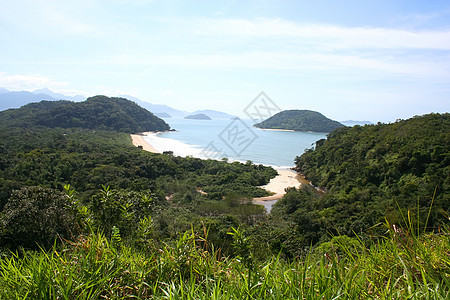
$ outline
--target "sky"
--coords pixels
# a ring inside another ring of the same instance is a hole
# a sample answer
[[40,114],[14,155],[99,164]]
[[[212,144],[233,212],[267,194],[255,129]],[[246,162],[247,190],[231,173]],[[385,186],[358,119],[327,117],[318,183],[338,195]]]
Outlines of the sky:
[[183,110],[214,109],[242,116],[245,108],[263,91],[281,109],[309,109],[318,111],[335,120],[368,120],[374,122],[390,122],[432,112],[449,112],[450,103],[450,1],[425,0],[318,0],[314,1],[292,0],[230,1],[122,0],[63,0],[0,0],[0,87],[12,90],[33,90],[45,87],[64,94],[91,96],[101,94],[110,96],[131,95],[151,103],[164,104]]

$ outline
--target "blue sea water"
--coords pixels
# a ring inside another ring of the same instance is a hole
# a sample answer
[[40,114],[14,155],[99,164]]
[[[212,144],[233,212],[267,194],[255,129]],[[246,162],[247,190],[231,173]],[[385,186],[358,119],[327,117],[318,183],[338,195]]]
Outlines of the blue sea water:
[[253,127],[253,123],[249,120],[233,119],[193,120],[168,118],[164,120],[176,131],[153,134],[148,135],[144,137],[153,147],[160,151],[173,151],[175,155],[219,159],[226,157],[232,161],[240,161],[245,162],[249,160],[257,164],[270,165],[276,167],[294,167],[294,158],[302,154],[307,149],[313,147],[315,142],[326,137],[325,133],[302,132],[269,130],[264,130]]

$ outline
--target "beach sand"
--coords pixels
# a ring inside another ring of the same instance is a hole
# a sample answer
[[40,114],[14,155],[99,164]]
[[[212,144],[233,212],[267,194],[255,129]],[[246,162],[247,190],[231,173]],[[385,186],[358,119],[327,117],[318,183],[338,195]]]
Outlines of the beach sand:
[[137,146],[135,147],[142,146],[142,147],[143,150],[148,151],[154,153],[162,153],[156,149],[152,146],[146,141],[145,141],[143,137],[145,135],[145,131],[144,133],[138,134],[132,134],[130,135],[132,139],[133,145]]
[[275,193],[274,195],[265,197],[255,198],[253,199],[253,203],[259,204],[265,201],[278,200],[282,198],[285,193],[285,189],[288,187],[294,187],[299,188],[301,184],[298,173],[292,170],[288,169],[277,169],[279,175],[272,179],[270,181],[267,185],[261,187],[271,192]]
[[[271,206],[275,202],[283,197],[285,193],[285,189],[288,187],[294,187],[299,188],[303,182],[308,182],[303,178],[296,172],[290,169],[277,169],[278,174],[275,178],[271,179],[269,183],[261,187],[269,191],[274,193],[274,195],[263,197],[253,198],[253,203],[258,204],[263,204],[266,206]],[[146,133],[145,132],[140,134],[131,134],[132,142],[136,147],[141,146],[143,150],[148,151],[154,153],[162,153],[156,149],[149,144],[143,137]]]

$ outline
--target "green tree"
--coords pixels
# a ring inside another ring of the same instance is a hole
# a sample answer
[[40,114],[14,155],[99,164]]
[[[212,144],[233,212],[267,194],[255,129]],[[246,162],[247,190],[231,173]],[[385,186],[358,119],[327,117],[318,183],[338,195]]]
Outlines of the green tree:
[[56,239],[71,239],[79,233],[80,229],[76,221],[76,211],[72,209],[72,205],[65,194],[53,189],[38,187],[25,187],[13,192],[1,215],[0,221],[3,229],[2,238],[3,243],[8,244],[15,247],[20,245],[29,248],[34,248],[38,245],[47,248],[53,245]]

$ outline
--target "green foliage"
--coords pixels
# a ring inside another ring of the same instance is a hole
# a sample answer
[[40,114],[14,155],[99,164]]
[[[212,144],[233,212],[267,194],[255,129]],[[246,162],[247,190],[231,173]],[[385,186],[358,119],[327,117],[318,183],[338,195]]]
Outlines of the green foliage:
[[[49,251],[27,251],[19,255],[14,253],[0,257],[0,299],[93,299],[106,298],[111,299],[146,298],[165,299],[373,299],[448,299],[450,295],[450,253],[448,248],[450,235],[445,229],[440,235],[428,234],[421,237],[413,235],[404,227],[404,234],[400,236],[392,234],[385,240],[368,247],[361,243],[355,242],[356,251],[347,260],[331,250],[325,255],[309,255],[300,261],[288,262],[273,257],[253,265],[253,281],[249,280],[249,272],[243,272],[243,265],[240,258],[223,257],[205,243],[207,238],[190,230],[181,235],[177,240],[146,251],[137,250],[125,244],[117,250],[102,234],[91,234],[64,245],[63,252],[56,248]],[[244,244],[244,249],[248,249],[242,237],[238,237]],[[348,238],[344,237],[339,243],[345,243]]]
[[336,129],[345,126],[338,122],[327,118],[318,112],[306,110],[286,110],[276,114],[260,123],[253,125],[256,127],[266,129],[282,129],[300,131],[325,132],[331,132]]
[[142,151],[133,146],[128,135],[120,133],[74,129],[27,129],[2,127],[0,131],[0,150],[2,154],[0,161],[0,209],[5,205],[12,191],[23,186],[40,185],[62,190],[64,185],[68,183],[77,190],[84,202],[88,201],[102,185],[109,186],[113,189],[125,189],[133,191],[140,191],[152,189],[156,196],[155,202],[163,202],[166,195],[172,193],[185,193],[188,189],[197,195],[196,188],[201,188],[208,191],[208,198],[218,200],[227,195],[229,189],[244,195],[259,196],[268,194],[264,190],[255,186],[266,184],[277,172],[271,168],[260,165],[252,165],[237,163],[228,164],[224,162],[212,160],[203,160],[191,157],[185,158],[168,155],[159,155]]
[[120,234],[120,229],[115,226],[112,227],[111,238],[111,247],[115,250],[120,249],[120,248],[122,245],[122,240]]
[[54,128],[56,127],[67,128],[82,128],[102,130],[110,130],[129,133],[149,131],[161,131],[170,129],[168,124],[148,111],[133,102],[123,98],[111,98],[104,96],[89,97],[85,102],[55,101],[44,101],[37,103],[31,103],[19,109],[9,110],[0,112],[0,121],[5,125],[19,127],[31,127],[42,126]]
[[[441,224],[440,214],[448,217],[448,124],[448,114],[427,116],[391,124],[336,130],[295,162],[315,184],[328,191],[324,195],[308,185],[299,190],[292,188],[274,207],[270,216],[264,215],[262,207],[251,203],[251,197],[268,195],[259,186],[267,183],[277,173],[272,168],[246,163],[206,160],[148,153],[132,146],[128,134],[98,130],[49,128],[25,128],[0,126],[0,240],[3,247],[0,254],[0,298],[75,299],[174,298],[205,299],[313,299],[422,298],[449,299],[449,236],[446,224]],[[38,251],[23,250],[19,247],[35,248],[37,244],[44,247]],[[6,245],[19,252],[10,253]]]
[[[315,150],[311,150],[296,158],[297,168],[315,185],[327,191],[324,197],[309,197],[305,200],[305,195],[299,192],[288,195],[280,203],[287,214],[291,214],[299,226],[299,230],[312,234],[319,230],[322,236],[329,233],[350,235],[368,231],[372,226],[383,222],[385,217],[392,223],[399,224],[402,220],[402,215],[411,210],[423,229],[426,222],[429,230],[437,230],[442,223],[447,223],[450,212],[450,132],[450,114],[431,114],[389,124],[368,125],[363,127],[342,128],[329,134],[327,140],[317,144]],[[383,233],[376,228],[372,228],[372,233]],[[310,239],[314,242],[324,238],[319,237]]]
[[35,248],[39,246],[47,248],[52,246],[56,239],[71,239],[79,233],[79,227],[77,223],[77,212],[72,208],[72,204],[64,194],[56,190],[39,187],[25,187],[13,192],[0,217],[0,225],[3,229],[0,238],[3,245],[20,246],[31,248]]
[[[151,234],[151,238],[172,239],[189,228],[193,220],[199,220],[201,216],[221,219],[224,214],[235,214],[241,222],[254,222],[255,215],[262,216],[264,211],[261,207],[238,199],[248,199],[252,196],[264,196],[268,193],[257,186],[267,183],[277,173],[274,169],[260,165],[247,164],[179,157],[149,153],[132,146],[130,138],[127,134],[96,130],[74,129],[53,129],[33,128],[29,129],[5,127],[0,130],[0,206],[1,211],[9,202],[13,191],[26,187],[40,185],[58,191],[65,190],[77,223],[82,230],[91,227],[102,232],[109,237],[114,226],[119,229],[122,238],[129,239],[137,237],[139,220],[151,217],[155,225]],[[31,234],[29,240],[10,244],[12,247],[36,244]],[[235,192],[234,201],[228,196],[231,189]],[[141,235],[142,242],[147,240]],[[5,236],[1,229],[0,236]]]
[[121,232],[123,236],[130,236],[137,230],[140,220],[150,215],[154,205],[151,193],[142,191],[141,193],[125,191],[113,190],[104,186],[100,193],[93,196],[89,209],[92,213],[93,225],[99,230],[106,233],[114,233],[114,230]]

